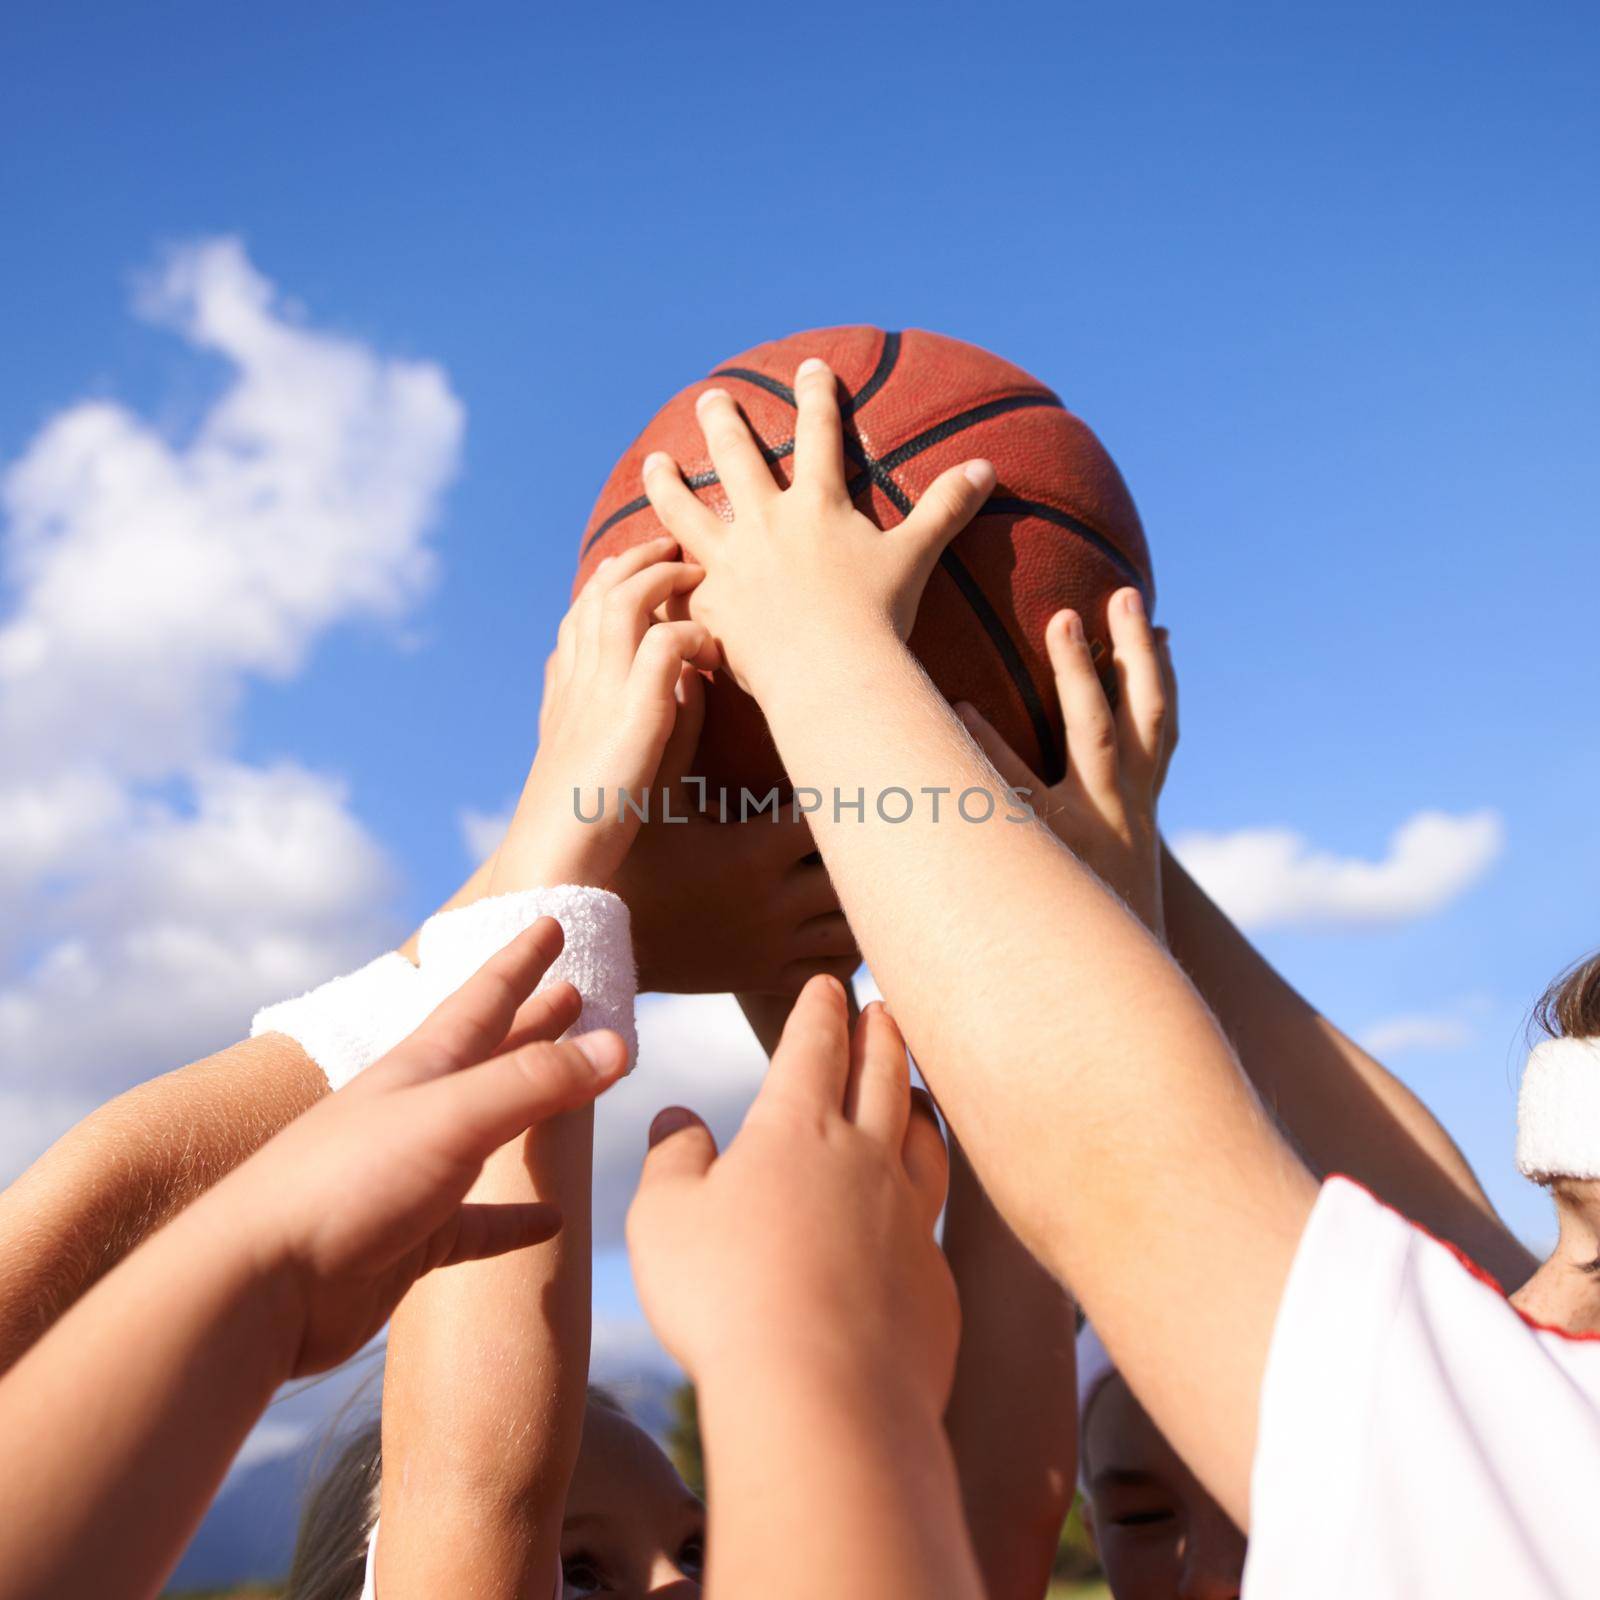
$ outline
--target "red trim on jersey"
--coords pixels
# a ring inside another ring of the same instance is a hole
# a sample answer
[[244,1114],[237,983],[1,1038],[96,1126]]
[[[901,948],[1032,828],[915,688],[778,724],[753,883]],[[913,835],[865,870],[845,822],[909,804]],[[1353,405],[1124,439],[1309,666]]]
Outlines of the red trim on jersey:
[[1411,1228],[1445,1249],[1471,1276],[1490,1289],[1530,1328],[1538,1332],[1551,1334],[1573,1343],[1600,1343],[1600,1332],[1582,1332],[1570,1330],[1538,1320],[1512,1303],[1498,1280],[1469,1256],[1456,1244],[1440,1237],[1375,1194],[1363,1183],[1347,1174],[1332,1172],[1327,1175],[1327,1182],[1339,1181],[1357,1189],[1382,1209],[1389,1212]]

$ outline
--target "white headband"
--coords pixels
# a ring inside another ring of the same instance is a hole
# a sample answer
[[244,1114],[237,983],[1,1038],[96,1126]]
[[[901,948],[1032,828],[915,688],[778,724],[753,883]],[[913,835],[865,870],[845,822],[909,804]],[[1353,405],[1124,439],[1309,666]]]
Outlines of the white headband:
[[1531,1051],[1521,1084],[1518,1112],[1517,1166],[1524,1175],[1537,1181],[1555,1178],[1600,1179],[1600,1039],[1562,1037],[1543,1041]]

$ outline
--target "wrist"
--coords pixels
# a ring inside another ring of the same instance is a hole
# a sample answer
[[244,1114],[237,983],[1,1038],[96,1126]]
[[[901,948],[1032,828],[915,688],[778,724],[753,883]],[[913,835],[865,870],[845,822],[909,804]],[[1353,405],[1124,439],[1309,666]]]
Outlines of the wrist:
[[158,1238],[184,1262],[184,1272],[209,1281],[221,1307],[220,1320],[248,1327],[249,1335],[232,1346],[241,1362],[256,1364],[268,1394],[293,1377],[307,1328],[309,1297],[305,1275],[280,1230],[264,1223],[277,1210],[268,1198],[237,1192],[226,1179],[171,1222]]
[[883,675],[893,676],[908,670],[921,671],[889,619],[865,613],[846,619],[830,619],[765,643],[754,667],[744,673],[744,685],[761,706],[771,723],[795,717],[815,717],[818,705],[833,708],[842,697],[854,704],[871,698],[866,683]]
[[842,1406],[849,1415],[892,1416],[915,1428],[925,1422],[936,1429],[941,1425],[943,1397],[934,1395],[901,1350],[888,1341],[853,1338],[848,1318],[840,1315],[810,1334],[775,1331],[775,1322],[754,1331],[749,1340],[724,1342],[709,1359],[699,1362],[693,1376],[703,1403],[733,1414],[758,1405],[763,1411],[780,1402],[806,1412],[824,1400]]

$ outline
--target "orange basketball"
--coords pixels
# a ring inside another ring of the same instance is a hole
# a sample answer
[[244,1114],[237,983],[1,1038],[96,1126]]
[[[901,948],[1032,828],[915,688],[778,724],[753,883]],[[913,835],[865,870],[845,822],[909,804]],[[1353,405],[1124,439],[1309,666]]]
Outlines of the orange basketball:
[[[796,334],[745,352],[667,402],[618,461],[595,506],[583,539],[574,593],[601,560],[662,531],[641,490],[641,462],[655,449],[670,452],[701,499],[722,512],[727,503],[706,453],[693,408],[698,394],[714,383],[731,391],[762,443],[781,481],[788,481],[794,434],[793,374],[802,358],[818,355],[829,363],[845,393],[847,468],[856,504],[881,528],[898,523],[942,470],[976,456],[994,462],[999,484],[981,512],[947,550],[928,584],[909,643],[947,698],[973,702],[1042,778],[1053,783],[1064,769],[1063,731],[1044,642],[1047,620],[1064,606],[1076,609],[1106,660],[1106,600],[1118,587],[1135,584],[1153,606],[1153,579],[1142,524],[1122,476],[1092,431],[1038,380],[986,350],[937,334],[850,326]],[[711,783],[762,793],[785,778],[759,708],[719,673],[711,684],[696,771]]]

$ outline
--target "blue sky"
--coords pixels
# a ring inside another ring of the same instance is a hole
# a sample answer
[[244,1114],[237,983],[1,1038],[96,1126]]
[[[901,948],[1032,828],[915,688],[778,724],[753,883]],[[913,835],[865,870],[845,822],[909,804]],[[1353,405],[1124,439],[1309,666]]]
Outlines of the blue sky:
[[[238,705],[213,718],[201,753],[256,771],[281,763],[346,785],[328,849],[373,855],[320,916],[324,951],[360,942],[323,926],[346,910],[360,931],[423,915],[469,867],[459,816],[508,803],[532,753],[540,664],[565,600],[577,537],[612,459],[666,395],[736,349],[801,327],[853,321],[936,328],[992,347],[1052,384],[1116,454],[1144,515],[1182,677],[1184,738],[1165,813],[1177,832],[1283,827],[1340,860],[1383,858],[1392,831],[1420,812],[1498,813],[1504,847],[1439,907],[1370,925],[1268,928],[1262,943],[1298,983],[1353,1032],[1416,1016],[1432,1022],[1392,1062],[1441,1112],[1518,1228],[1542,1239],[1546,1209],[1509,1166],[1519,1023],[1527,1004],[1556,968],[1600,941],[1593,594],[1600,501],[1600,201],[1600,21],[1590,6],[998,5],[520,6],[38,7],[8,20],[0,130],[7,383],[0,387],[0,464],[23,460],[49,421],[91,397],[115,402],[175,443],[189,437],[231,382],[227,364],[129,313],[133,280],[172,247],[230,235],[313,327],[438,374],[462,410],[459,439],[439,420],[439,469],[418,479],[412,528],[436,567],[386,607],[338,606],[305,625],[282,665],[237,662]],[[17,993],[87,903],[55,896],[48,934],[13,930],[5,979]],[[189,814],[193,750],[151,773],[117,776]],[[10,1093],[53,1095],[50,1054],[8,1065]],[[626,1276],[614,1254],[599,1273],[604,1308],[627,1312]],[[153,1035],[129,1044],[128,1074],[164,1067]],[[207,1020],[193,1048],[225,1043],[226,1013]]]

